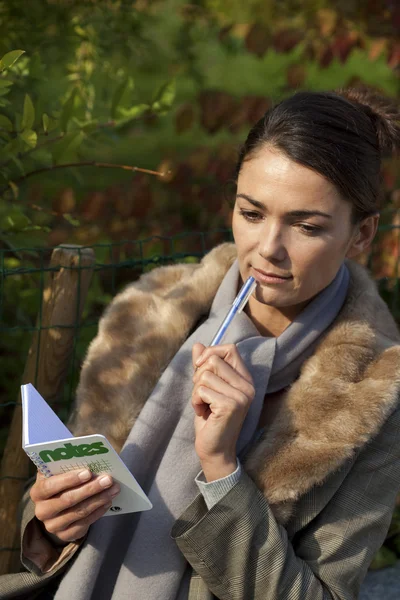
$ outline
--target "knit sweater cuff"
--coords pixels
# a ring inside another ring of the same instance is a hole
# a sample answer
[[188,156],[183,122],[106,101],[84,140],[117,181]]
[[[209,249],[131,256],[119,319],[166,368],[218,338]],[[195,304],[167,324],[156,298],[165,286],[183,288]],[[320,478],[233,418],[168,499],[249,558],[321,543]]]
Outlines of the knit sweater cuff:
[[225,477],[208,483],[206,482],[202,471],[196,476],[195,481],[203,497],[208,509],[209,510],[221,500],[233,487],[239,480],[242,472],[242,466],[237,458],[237,468],[233,473]]

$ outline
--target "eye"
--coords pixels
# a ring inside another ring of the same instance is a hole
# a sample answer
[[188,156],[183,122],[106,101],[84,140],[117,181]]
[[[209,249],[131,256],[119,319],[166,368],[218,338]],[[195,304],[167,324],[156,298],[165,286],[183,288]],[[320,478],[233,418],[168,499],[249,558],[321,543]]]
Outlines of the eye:
[[297,224],[298,227],[301,232],[307,235],[317,235],[322,231],[321,227],[313,225],[306,223]]
[[241,209],[239,211],[240,215],[244,217],[247,221],[251,222],[255,222],[260,220],[264,217],[263,216],[262,214],[256,211],[252,211]]

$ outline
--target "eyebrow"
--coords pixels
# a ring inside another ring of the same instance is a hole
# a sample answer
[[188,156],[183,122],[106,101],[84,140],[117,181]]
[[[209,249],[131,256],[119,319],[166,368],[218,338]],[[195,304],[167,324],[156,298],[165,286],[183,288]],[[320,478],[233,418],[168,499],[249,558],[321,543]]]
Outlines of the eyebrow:
[[[302,210],[296,210],[288,212],[287,215],[288,216],[299,218],[305,218],[315,216],[320,216],[325,218],[332,219],[332,215],[321,211],[315,210],[310,210],[304,209]],[[261,202],[257,200],[246,194],[240,193],[242,194],[237,194],[236,198],[242,198],[246,200],[250,203],[255,207],[266,211],[266,206]]]

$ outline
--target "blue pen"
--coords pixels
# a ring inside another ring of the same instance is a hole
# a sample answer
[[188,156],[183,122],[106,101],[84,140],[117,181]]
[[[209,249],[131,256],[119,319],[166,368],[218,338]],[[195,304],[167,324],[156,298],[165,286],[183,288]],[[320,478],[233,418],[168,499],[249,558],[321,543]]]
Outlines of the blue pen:
[[257,282],[254,277],[250,276],[244,284],[240,290],[223,322],[222,323],[214,337],[210,345],[210,346],[214,346],[220,343],[226,331],[233,319],[235,315],[241,312],[245,306],[249,298],[253,292],[257,284]]

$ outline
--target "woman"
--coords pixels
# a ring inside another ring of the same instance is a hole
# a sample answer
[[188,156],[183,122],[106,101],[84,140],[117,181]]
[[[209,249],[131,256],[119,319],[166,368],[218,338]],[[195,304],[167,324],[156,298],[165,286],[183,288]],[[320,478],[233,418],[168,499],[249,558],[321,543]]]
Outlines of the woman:
[[[273,108],[252,129],[239,156],[233,226],[235,245],[218,246],[197,265],[180,265],[153,270],[116,297],[104,315],[83,367],[74,414],[70,423],[75,434],[105,433],[155,505],[152,511],[100,520],[119,488],[107,477],[94,478],[86,471],[36,480],[24,515],[22,531],[23,563],[30,572],[2,578],[5,595],[39,587],[71,566],[57,586],[56,599],[169,599],[278,600],[355,599],[371,559],[385,538],[400,485],[400,347],[396,325],[364,269],[350,260],[368,248],[377,230],[380,198],[380,164],[382,153],[399,147],[398,113],[381,100],[355,91],[337,93],[299,93]],[[252,275],[258,283],[244,313],[236,316],[221,346],[207,347],[242,282]]]

